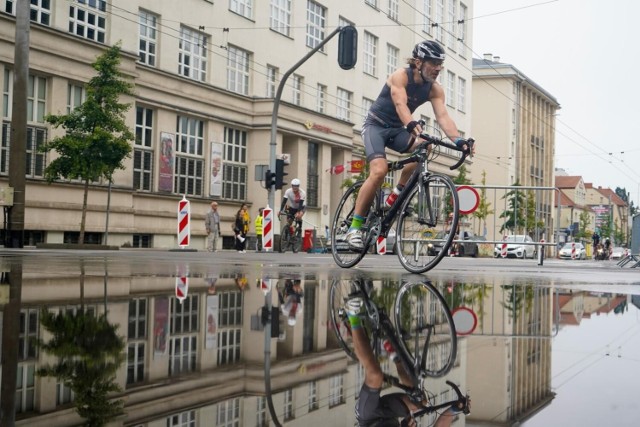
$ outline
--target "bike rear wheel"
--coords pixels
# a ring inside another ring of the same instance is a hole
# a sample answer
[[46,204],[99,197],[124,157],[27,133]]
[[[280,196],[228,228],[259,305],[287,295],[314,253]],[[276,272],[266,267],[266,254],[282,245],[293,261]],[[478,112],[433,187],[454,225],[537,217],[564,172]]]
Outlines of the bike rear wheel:
[[363,240],[365,247],[362,251],[354,251],[350,249],[346,240],[346,236],[354,215],[355,205],[358,194],[364,182],[357,182],[349,188],[342,197],[336,210],[332,225],[331,234],[331,250],[333,258],[337,265],[343,268],[349,268],[357,264],[364,256],[366,252],[366,238],[363,235]]
[[291,245],[291,241],[292,237],[290,232],[290,228],[287,224],[282,228],[280,236],[280,243],[279,252],[282,253],[286,252],[287,248]]
[[449,307],[439,291],[430,282],[416,282],[412,283],[405,283],[397,293],[395,304],[395,325],[401,346],[409,357],[413,366],[418,372],[431,377],[440,377],[447,374],[453,367],[456,359],[457,349],[457,340],[455,327]]
[[396,231],[396,252],[400,262],[404,268],[413,273],[423,273],[435,267],[447,253],[455,236],[459,217],[459,202],[455,184],[447,176],[436,174],[430,174],[422,183],[415,186],[404,203],[398,215],[398,221]]
[[[332,284],[330,292],[330,316],[331,326],[335,334],[339,345],[351,359],[357,360],[352,338],[351,325],[349,321],[345,307],[346,303],[352,295],[359,291],[359,287],[354,281],[345,279],[335,279]],[[379,345],[377,336],[373,331],[373,327],[366,311],[366,307],[363,307],[359,316],[361,320],[361,325],[376,356],[379,352]]]

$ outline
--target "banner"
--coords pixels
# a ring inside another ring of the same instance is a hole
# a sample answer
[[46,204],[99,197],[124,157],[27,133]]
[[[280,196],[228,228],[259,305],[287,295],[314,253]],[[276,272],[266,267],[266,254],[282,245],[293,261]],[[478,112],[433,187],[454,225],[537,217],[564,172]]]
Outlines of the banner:
[[153,324],[154,339],[153,346],[155,355],[162,355],[166,353],[169,328],[169,301],[167,297],[156,297],[154,309],[154,326]]
[[158,187],[159,191],[169,192],[173,191],[174,156],[174,135],[166,132],[161,132],[160,150],[161,150],[159,170],[159,182]]
[[347,170],[347,167],[349,167],[349,173],[359,173],[363,171],[364,165],[364,160],[354,160],[346,162],[348,164],[337,165],[325,170],[331,174],[340,174]]
[[210,196],[221,197],[222,195],[222,171],[223,159],[222,155],[223,145],[220,143],[211,142],[211,165],[210,172],[211,170],[210,179]]
[[219,299],[218,295],[208,295],[206,301],[207,318],[207,322],[205,336],[205,349],[215,349],[217,346],[217,327],[218,319],[219,303]]

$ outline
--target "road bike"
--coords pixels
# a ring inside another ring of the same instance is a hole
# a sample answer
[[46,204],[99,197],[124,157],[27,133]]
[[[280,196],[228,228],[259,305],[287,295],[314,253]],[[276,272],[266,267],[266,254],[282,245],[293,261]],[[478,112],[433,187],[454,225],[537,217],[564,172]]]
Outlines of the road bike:
[[455,364],[457,352],[457,339],[455,325],[449,308],[440,292],[428,281],[423,278],[417,281],[405,281],[395,295],[393,306],[394,322],[390,320],[388,312],[390,312],[388,292],[396,289],[393,285],[386,288],[382,285],[375,286],[372,281],[360,278],[353,280],[337,279],[333,281],[330,292],[331,324],[339,345],[351,359],[357,360],[353,345],[350,323],[344,306],[349,299],[356,297],[362,298],[363,304],[360,312],[361,322],[375,356],[380,357],[383,339],[388,339],[398,356],[411,381],[411,385],[402,384],[398,378],[385,373],[385,381],[404,390],[415,404],[421,408],[417,415],[431,413],[458,403],[462,403],[465,413],[468,413],[468,396],[463,396],[458,386],[449,381],[445,382],[455,391],[457,399],[435,405],[430,403],[424,385],[425,377],[442,377],[451,371]]
[[456,233],[459,216],[459,202],[455,184],[448,176],[428,171],[428,163],[434,147],[444,147],[451,150],[462,152],[462,156],[450,169],[458,169],[472,152],[473,139],[468,139],[466,150],[444,140],[422,133],[419,137],[423,140],[408,158],[393,162],[388,162],[389,171],[401,170],[408,163],[419,163],[395,202],[389,209],[385,208],[383,190],[379,191],[366,215],[362,228],[364,244],[362,250],[355,251],[350,248],[346,240],[346,236],[354,215],[356,199],[364,181],[358,181],[348,188],[339,203],[334,216],[331,233],[331,249],[334,260],[340,267],[349,268],[357,264],[378,242],[379,238],[386,238],[396,219],[396,254],[404,268],[413,273],[422,273],[434,268],[447,253]]
[[293,253],[297,253],[301,247],[302,239],[301,234],[302,232],[300,223],[296,221],[294,215],[287,212],[281,212],[277,216],[286,215],[286,220],[281,230],[280,239],[280,245],[279,252],[284,253],[289,247]]

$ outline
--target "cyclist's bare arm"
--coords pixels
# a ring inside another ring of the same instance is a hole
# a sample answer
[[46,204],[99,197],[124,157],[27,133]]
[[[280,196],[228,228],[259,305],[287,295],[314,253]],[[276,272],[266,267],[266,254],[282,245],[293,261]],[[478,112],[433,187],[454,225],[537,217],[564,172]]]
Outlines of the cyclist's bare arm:
[[[398,115],[400,119],[405,126],[413,120],[413,118],[407,104],[408,100],[406,89],[408,82],[408,77],[404,68],[400,68],[390,75],[387,82],[390,88],[391,97]],[[422,127],[418,125],[413,131],[416,136],[423,131]]]
[[430,101],[432,105],[437,123],[448,138],[453,141],[460,136],[456,124],[450,116],[445,104],[445,97],[443,88],[438,84],[434,82],[430,94]]

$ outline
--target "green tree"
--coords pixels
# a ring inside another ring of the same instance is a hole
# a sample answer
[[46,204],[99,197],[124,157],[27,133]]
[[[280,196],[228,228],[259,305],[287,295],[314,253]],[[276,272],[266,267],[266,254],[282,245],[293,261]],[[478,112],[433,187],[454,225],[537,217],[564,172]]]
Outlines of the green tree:
[[122,95],[133,95],[133,84],[127,81],[119,70],[120,58],[120,44],[107,49],[91,66],[98,72],[86,85],[87,95],[86,101],[71,112],[64,115],[48,115],[45,120],[56,128],[61,127],[65,130],[65,135],[53,139],[41,147],[42,152],[56,151],[58,156],[50,162],[45,171],[45,178],[49,183],[62,179],[73,179],[82,180],[84,184],[84,191],[79,243],[84,243],[84,239],[89,183],[104,179],[111,182],[116,169],[124,169],[123,160],[130,156],[131,148],[130,141],[134,140],[134,135],[126,124],[124,114],[132,105],[118,102]]
[[108,322],[106,314],[98,315],[90,314],[81,308],[76,312],[61,311],[57,315],[44,308],[41,313],[41,325],[53,336],[46,342],[40,340],[39,345],[44,352],[58,358],[55,364],[42,366],[38,371],[38,375],[54,377],[74,391],[74,403],[78,414],[86,420],[85,426],[98,427],[104,426],[123,411],[123,400],[110,400],[109,395],[122,390],[115,381],[117,371],[125,359],[124,352],[125,344],[124,339],[117,334],[117,325],[113,325]]
[[473,212],[473,216],[478,219],[478,228],[477,235],[484,235],[484,231],[486,227],[486,218],[490,215],[494,213],[494,211],[491,207],[491,203],[487,201],[486,194],[486,188],[483,188],[486,184],[486,171],[483,170],[481,183],[483,187],[482,187],[480,191],[480,198],[479,203],[477,209]]
[[581,212],[579,219],[579,228],[580,226],[579,232],[574,236],[578,238],[590,240],[592,235],[593,235],[593,231],[588,228],[590,224],[590,216],[588,212]]
[[538,229],[542,229],[544,226],[544,221],[538,218],[536,210],[536,204],[534,192],[530,190],[526,192],[526,206],[525,210],[526,218],[525,222],[526,224],[526,233],[533,235]]
[[[507,230],[518,233],[524,229],[526,218],[526,205],[525,192],[516,188],[507,192],[502,198],[507,200],[507,209],[500,214],[500,218],[504,218],[504,222],[500,229],[500,232]],[[522,185],[517,181],[512,185],[517,187]]]

